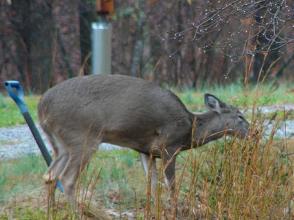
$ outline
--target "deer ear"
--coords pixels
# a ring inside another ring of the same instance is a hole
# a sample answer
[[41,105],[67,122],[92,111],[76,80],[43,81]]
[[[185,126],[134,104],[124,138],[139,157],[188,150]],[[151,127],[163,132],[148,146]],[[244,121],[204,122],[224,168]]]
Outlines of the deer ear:
[[205,94],[204,97],[204,101],[207,108],[212,111],[219,113],[221,113],[221,109],[224,107],[224,103],[221,102],[218,98],[213,95],[209,94]]

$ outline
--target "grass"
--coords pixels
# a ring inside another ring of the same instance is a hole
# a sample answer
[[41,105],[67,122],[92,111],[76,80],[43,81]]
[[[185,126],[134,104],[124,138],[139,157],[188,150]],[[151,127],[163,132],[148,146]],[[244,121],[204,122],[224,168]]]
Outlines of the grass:
[[[0,203],[2,203],[9,198],[17,196],[19,194],[23,195],[23,191],[28,191],[35,190],[36,186],[41,186],[43,182],[40,178],[45,172],[47,168],[43,158],[40,156],[31,155],[16,159],[3,161],[0,166]],[[110,185],[112,188],[116,183],[117,188],[128,188],[126,184],[126,178],[134,172],[131,168],[137,169],[139,161],[136,152],[131,150],[113,150],[110,152],[101,150],[93,158],[91,165],[88,168],[88,172],[95,172],[101,168],[100,177],[101,183],[102,185],[101,192],[107,191]]]
[[[14,126],[15,125],[24,124],[25,122],[19,110],[14,102],[11,98],[2,96],[0,95],[0,127]],[[37,105],[40,97],[31,95],[25,97],[25,102],[33,119],[36,120],[37,118]]]
[[[290,203],[293,193],[293,169],[292,158],[287,155],[287,141],[274,141],[271,136],[268,140],[261,141],[261,136],[254,140],[241,141],[232,139],[227,139],[215,142],[201,148],[181,153],[178,158],[177,173],[177,203],[179,219],[209,219],[213,218],[222,219],[269,219],[292,219],[293,213],[286,212],[292,207]],[[115,210],[117,214],[127,211],[135,214],[137,219],[146,219],[146,203],[150,203],[149,217],[172,219],[172,211],[167,200],[167,191],[158,191],[159,201],[150,200],[145,196],[148,189],[148,182],[145,178],[137,153],[130,150],[114,150],[112,151],[98,151],[82,176],[79,185],[79,189],[90,189],[94,192],[91,201],[94,209],[99,209]],[[47,208],[48,202],[45,189],[40,177],[46,168],[44,161],[38,156],[30,156],[15,160],[10,160],[0,164],[0,193],[1,197],[0,204],[0,219],[8,219],[9,215],[16,219],[47,219]],[[56,216],[52,219],[69,219],[70,213],[62,194],[57,192],[57,203],[51,211],[51,215]]]
[[259,85],[257,87],[248,85],[247,89],[242,86],[237,84],[232,84],[225,87],[207,88],[200,91],[190,90],[192,89],[176,90],[172,89],[188,107],[190,110],[194,111],[203,110],[203,93],[210,93],[215,95],[226,102],[241,108],[250,108],[254,105],[261,106],[268,105],[287,104],[294,103],[294,89],[293,85],[287,85],[283,84],[276,88],[269,84]]
[[[153,199],[149,197],[150,183],[145,177],[137,153],[131,150],[98,151],[85,171],[79,181],[79,194],[84,195],[83,189],[92,192],[92,196],[84,201],[90,200],[93,209],[97,210],[103,208],[116,214],[118,219],[127,219],[123,212],[127,211],[133,214],[136,219],[175,219],[175,203],[177,207],[177,219],[293,219],[293,189],[294,185],[293,172],[293,162],[294,140],[290,139],[279,140],[274,137],[275,127],[271,136],[266,139],[262,138],[261,121],[274,116],[270,115],[255,114],[252,120],[255,128],[261,131],[257,137],[246,140],[237,140],[229,138],[214,142],[198,149],[187,151],[180,154],[177,160],[177,189],[175,199],[171,201],[163,185],[162,173],[158,185],[157,197]],[[73,215],[69,210],[63,195],[57,192],[55,205],[50,203],[41,177],[47,168],[41,157],[30,155],[19,159],[2,161],[0,165],[0,220],[13,219],[47,219],[50,215],[53,220],[72,219]],[[216,88],[209,91],[229,103],[246,108],[255,105],[266,105],[290,103],[294,103],[294,97],[290,87],[281,86],[273,92],[270,86],[261,87],[256,91],[252,88],[243,89],[239,86],[232,85],[226,89]],[[14,125],[24,123],[14,104],[9,98],[3,96],[0,100],[0,126]],[[176,92],[191,111],[203,110],[203,91],[184,90]],[[25,98],[34,119],[36,119],[36,107],[39,97],[30,96]],[[273,121],[277,123],[286,116],[279,111],[277,116]],[[8,123],[6,119],[11,113],[11,118]],[[162,166],[159,162],[160,171],[162,172]]]
[[[139,197],[138,203],[142,205],[145,201],[144,197],[145,193],[145,177],[142,169],[138,169],[141,165],[136,152],[131,150],[114,150],[110,152],[101,150],[94,157],[81,179],[81,184],[86,187],[91,180],[91,178],[99,173],[99,179],[97,183],[95,181],[95,190],[98,198],[96,202],[109,209],[113,208],[117,210],[125,210],[134,208],[134,204],[133,199],[134,195]],[[46,166],[44,160],[39,156],[25,156],[20,159],[10,160],[6,161],[0,165],[0,207],[5,207],[0,212],[0,220],[5,219],[11,214],[14,219],[46,219],[47,213],[46,207],[48,202],[43,182],[41,178],[42,174],[46,171]],[[56,219],[66,219],[68,208],[57,213]],[[64,197],[60,204],[64,208],[65,204]],[[28,218],[24,218],[24,216],[29,216]],[[57,194],[62,197],[61,193]],[[37,201],[35,198],[39,198]]]
[[16,159],[7,161],[2,161],[0,165],[0,203],[2,203],[10,198],[15,197],[20,194],[23,195],[25,192],[33,190],[38,186],[40,187],[41,181],[40,177],[43,172],[44,174],[46,167],[44,160],[38,156],[30,155],[31,156],[26,156],[20,159]]

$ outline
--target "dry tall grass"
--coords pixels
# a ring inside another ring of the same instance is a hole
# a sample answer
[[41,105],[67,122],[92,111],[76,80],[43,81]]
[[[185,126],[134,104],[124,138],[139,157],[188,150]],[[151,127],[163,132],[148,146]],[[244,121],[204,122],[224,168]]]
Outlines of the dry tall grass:
[[[145,192],[145,201],[143,205],[135,192],[129,195],[133,201],[128,210],[102,209],[103,203],[93,199],[102,195],[94,192],[99,188],[99,174],[98,170],[103,168],[91,169],[91,173],[85,172],[79,183],[79,189],[84,189],[78,194],[82,196],[78,199],[83,202],[84,214],[80,215],[80,219],[107,219],[111,218],[118,219],[294,219],[292,202],[293,194],[293,167],[291,155],[287,153],[288,139],[275,141],[276,126],[274,126],[269,136],[265,136],[263,128],[264,121],[253,118],[251,138],[244,140],[233,138],[227,138],[200,148],[181,153],[178,157],[178,161],[175,196],[171,197],[169,192],[164,185],[163,164],[159,162],[159,180],[155,197],[151,197],[151,178],[147,179],[140,189]],[[52,208],[48,215],[52,217],[57,216],[56,209]],[[127,178],[136,178],[131,175]],[[274,122],[277,126],[279,121]]]

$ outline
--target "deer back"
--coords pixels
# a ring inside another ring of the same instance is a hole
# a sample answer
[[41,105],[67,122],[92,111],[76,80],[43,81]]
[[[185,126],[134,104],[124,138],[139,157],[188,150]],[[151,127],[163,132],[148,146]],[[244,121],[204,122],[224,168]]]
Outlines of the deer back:
[[143,149],[144,145],[148,147],[158,136],[166,137],[170,143],[175,142],[184,142],[183,137],[191,131],[192,114],[188,111],[179,99],[172,92],[162,89],[153,83],[137,78],[119,75],[92,75],[90,76],[76,77],[63,82],[48,90],[41,99],[38,110],[41,125],[52,131],[57,130],[67,132],[74,132],[78,134],[86,133],[90,136],[100,135],[103,142],[111,143],[129,147],[141,151],[147,151],[150,149]]

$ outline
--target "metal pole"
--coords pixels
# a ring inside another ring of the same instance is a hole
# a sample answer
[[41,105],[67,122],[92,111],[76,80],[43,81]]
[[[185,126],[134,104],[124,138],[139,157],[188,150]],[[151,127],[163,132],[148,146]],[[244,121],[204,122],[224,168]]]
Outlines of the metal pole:
[[[34,123],[33,120],[30,115],[27,107],[25,103],[23,98],[24,96],[23,88],[22,87],[18,81],[14,81],[10,80],[12,81],[5,81],[4,85],[10,97],[14,100],[16,104],[19,108],[25,120],[28,125],[35,140],[40,150],[42,155],[46,162],[47,166],[51,165],[52,159],[46,147],[39,132]],[[57,186],[63,193],[63,188],[61,182],[57,180]]]
[[99,19],[97,22],[93,22],[91,28],[92,28],[92,32],[91,36],[92,40],[92,74],[111,74],[111,43],[112,31],[112,27],[111,23],[107,20],[106,15],[102,14],[103,15],[99,15]]

